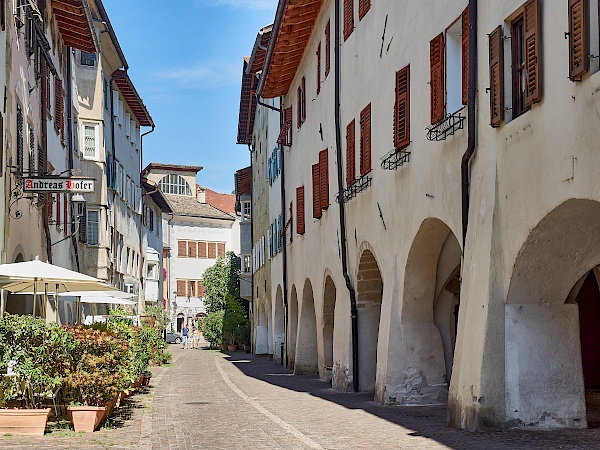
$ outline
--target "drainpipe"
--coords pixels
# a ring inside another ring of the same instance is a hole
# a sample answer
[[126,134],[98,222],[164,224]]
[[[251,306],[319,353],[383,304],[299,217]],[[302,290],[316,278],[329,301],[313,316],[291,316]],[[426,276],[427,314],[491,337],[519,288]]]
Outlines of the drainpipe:
[[334,56],[335,66],[335,123],[338,185],[339,197],[340,243],[343,275],[345,280],[345,283],[350,295],[351,313],[352,358],[353,364],[353,388],[354,392],[359,392],[358,350],[358,325],[357,316],[356,293],[348,273],[347,256],[345,207],[342,193],[344,189],[343,182],[343,164],[341,140],[340,113],[340,77],[341,73],[340,66],[340,0],[335,0],[335,52]]
[[[45,92],[46,87],[44,82],[40,83],[42,92],[40,104],[40,113],[42,118],[41,122],[41,126],[42,140],[41,138],[42,151],[44,155],[44,160],[47,165],[48,154],[47,147],[47,117],[45,109],[45,95],[50,95],[49,92]],[[44,234],[45,234],[46,248],[48,262],[52,263],[52,246],[50,232],[49,222],[51,218],[47,212],[47,208],[44,207],[42,211]],[[44,65],[48,68],[48,63],[44,58]],[[47,202],[49,197],[44,197]],[[48,196],[51,195],[50,193],[44,195]],[[46,173],[41,173],[38,175],[43,175]],[[67,49],[67,55],[68,53],[68,47]],[[29,175],[32,176],[31,172]]]
[[[74,147],[73,142],[73,115],[72,111],[73,100],[72,89],[73,89],[71,60],[72,52],[71,48],[67,46],[67,99],[68,111],[67,124],[68,146],[67,152],[68,158],[68,164],[69,174],[71,175],[74,168],[74,158],[73,151]],[[78,272],[81,272],[78,249],[77,234],[74,232],[76,224],[71,227],[73,248],[74,252],[75,264]],[[71,210],[71,220],[74,222],[75,215],[73,214],[73,210]]]
[[[111,108],[110,106],[111,140],[111,146],[113,158],[113,167],[111,171],[114,178],[116,175],[117,160],[116,155],[115,130],[115,120],[114,111],[115,111],[113,82],[118,79],[126,77],[128,68],[125,64],[123,73],[119,75],[111,77],[109,84]],[[113,251],[113,283],[116,287],[117,254],[118,244],[116,237],[117,237],[116,211],[115,207],[117,199],[117,193],[115,188],[113,188],[113,201],[112,205],[113,211],[113,235],[112,239]]]
[[477,0],[469,0],[469,10],[468,17],[469,23],[468,40],[469,44],[468,55],[468,97],[467,101],[468,115],[468,146],[462,158],[461,167],[462,201],[462,221],[463,243],[463,256],[465,253],[466,237],[468,226],[469,205],[470,201],[469,197],[470,175],[470,163],[476,149],[476,114],[477,74]]

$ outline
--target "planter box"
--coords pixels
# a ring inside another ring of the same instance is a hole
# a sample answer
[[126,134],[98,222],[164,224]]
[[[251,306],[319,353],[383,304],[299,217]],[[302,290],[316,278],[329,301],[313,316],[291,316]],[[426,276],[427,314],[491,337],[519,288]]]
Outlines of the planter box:
[[99,426],[107,411],[107,407],[87,406],[69,406],[67,409],[73,423],[75,432],[92,432]]
[[46,425],[51,409],[47,408],[44,409],[0,409],[0,435],[6,434],[23,435],[31,435],[40,436],[44,435]]
[[229,352],[233,352],[237,351],[237,345],[228,345],[228,347],[227,347]]

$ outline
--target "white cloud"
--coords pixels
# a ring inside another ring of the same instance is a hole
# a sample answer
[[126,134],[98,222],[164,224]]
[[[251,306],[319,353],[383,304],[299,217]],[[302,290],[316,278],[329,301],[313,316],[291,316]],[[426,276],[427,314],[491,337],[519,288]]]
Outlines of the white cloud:
[[185,67],[180,67],[161,72],[156,75],[159,79],[171,81],[181,87],[201,89],[214,88],[241,83],[242,69],[242,63],[234,64],[230,62],[218,61],[208,61]]
[[200,7],[205,6],[223,6],[238,9],[244,8],[245,9],[269,9],[274,10],[277,6],[278,0],[194,0],[195,4]]

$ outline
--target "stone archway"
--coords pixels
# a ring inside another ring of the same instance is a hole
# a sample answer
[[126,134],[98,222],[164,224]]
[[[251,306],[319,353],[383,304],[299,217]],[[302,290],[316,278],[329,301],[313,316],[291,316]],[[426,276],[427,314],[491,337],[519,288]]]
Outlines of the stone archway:
[[258,317],[256,329],[256,335],[255,354],[262,355],[269,354],[269,334],[268,317],[266,304],[264,302],[260,304],[258,312]]
[[460,290],[460,275],[461,249],[457,239],[449,227],[441,219],[429,218],[423,221],[412,242],[407,259],[404,272],[401,301],[399,307],[399,325],[390,336],[386,385],[386,393],[383,402],[413,405],[438,404],[447,402],[448,383],[452,367],[454,346],[458,324],[457,319]]
[[304,285],[299,319],[297,345],[295,361],[295,373],[300,374],[310,374],[318,372],[318,360],[317,337],[316,318],[312,285],[309,279],[306,279]]
[[357,313],[358,331],[358,364],[359,386],[360,391],[374,392],[376,383],[378,339],[383,291],[383,282],[380,270],[374,255],[368,248],[361,253],[358,267],[356,296],[358,315]]
[[323,338],[323,345],[324,367],[323,367],[320,375],[322,380],[329,381],[333,378],[332,377],[334,357],[334,339],[335,317],[336,295],[336,287],[331,277],[327,275],[325,281],[322,316]]
[[288,357],[288,368],[294,369],[296,358],[297,337],[298,329],[298,304],[297,291],[295,285],[293,285],[291,291],[288,307],[288,343],[287,347]]
[[583,428],[587,426],[584,376],[581,346],[579,307],[577,299],[589,271],[600,264],[600,202],[581,199],[570,199],[558,206],[543,218],[529,234],[516,259],[506,299],[505,328],[506,361],[505,365],[507,422],[533,426]]
[[283,357],[282,348],[284,345],[284,336],[285,332],[284,327],[284,319],[285,311],[284,313],[283,295],[281,286],[278,286],[276,291],[273,324],[273,331],[274,349],[273,353],[275,362],[278,364],[283,364]]

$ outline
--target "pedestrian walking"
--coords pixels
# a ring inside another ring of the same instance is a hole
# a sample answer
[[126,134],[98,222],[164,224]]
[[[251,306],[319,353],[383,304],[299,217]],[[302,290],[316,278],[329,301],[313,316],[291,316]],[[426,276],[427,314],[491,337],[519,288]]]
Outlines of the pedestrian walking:
[[189,328],[185,324],[182,328],[181,332],[182,342],[182,349],[185,349],[187,344],[188,344],[188,340]]

